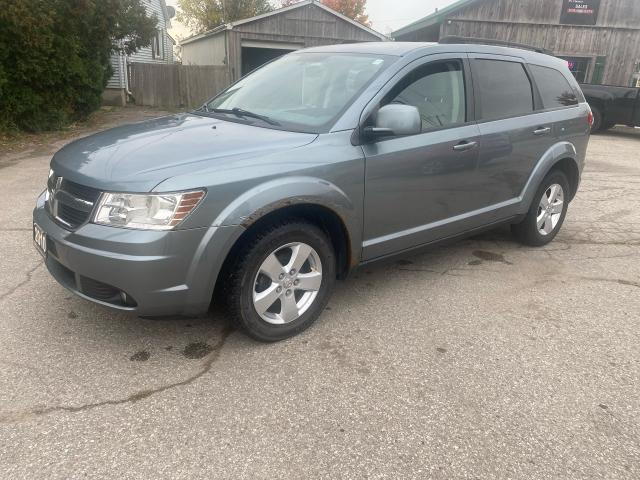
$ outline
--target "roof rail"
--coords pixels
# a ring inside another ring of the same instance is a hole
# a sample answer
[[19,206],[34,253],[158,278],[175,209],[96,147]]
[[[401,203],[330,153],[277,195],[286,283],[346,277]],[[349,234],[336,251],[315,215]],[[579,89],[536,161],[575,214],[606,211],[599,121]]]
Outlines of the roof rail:
[[439,40],[439,44],[476,44],[491,45],[515,48],[534,51],[536,52],[553,56],[553,52],[547,49],[528,45],[511,42],[492,39],[455,36],[445,36]]

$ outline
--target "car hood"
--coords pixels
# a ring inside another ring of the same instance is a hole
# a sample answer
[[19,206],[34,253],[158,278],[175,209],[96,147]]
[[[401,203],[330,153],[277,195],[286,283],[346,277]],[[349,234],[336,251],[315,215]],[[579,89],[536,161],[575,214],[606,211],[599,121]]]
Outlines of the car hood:
[[121,126],[77,140],[64,147],[54,155],[51,165],[56,174],[78,183],[102,190],[133,192],[151,191],[156,185],[173,176],[196,172],[230,162],[254,157],[259,158],[276,152],[295,148],[311,143],[318,135],[283,131],[192,114],[179,114]]

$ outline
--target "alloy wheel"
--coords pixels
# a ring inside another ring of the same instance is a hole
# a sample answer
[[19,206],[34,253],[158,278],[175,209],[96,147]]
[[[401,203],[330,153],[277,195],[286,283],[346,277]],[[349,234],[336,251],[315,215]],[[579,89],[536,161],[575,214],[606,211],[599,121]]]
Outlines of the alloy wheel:
[[545,236],[550,234],[554,231],[560,220],[563,212],[564,204],[564,192],[562,186],[558,184],[552,184],[545,192],[542,196],[538,207],[537,218],[536,217],[538,231],[541,235]]
[[309,245],[299,242],[294,242],[280,247],[267,256],[262,263],[254,280],[253,289],[253,304],[256,311],[263,320],[272,324],[287,324],[293,322],[307,311],[316,299],[322,283],[322,264],[318,253]]

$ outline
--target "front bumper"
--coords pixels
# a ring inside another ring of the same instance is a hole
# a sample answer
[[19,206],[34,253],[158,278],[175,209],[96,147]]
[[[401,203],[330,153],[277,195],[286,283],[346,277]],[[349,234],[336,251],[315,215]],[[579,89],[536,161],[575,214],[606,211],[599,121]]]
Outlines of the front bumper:
[[44,209],[44,196],[40,195],[33,213],[34,222],[40,226],[47,235],[48,251],[46,261],[47,268],[57,281],[77,295],[100,304],[145,316],[176,315],[197,315],[206,312],[209,306],[219,271],[231,247],[244,230],[241,226],[225,227],[209,227],[183,230],[161,231],[125,229],[88,223],[73,231],[66,230],[57,224]]

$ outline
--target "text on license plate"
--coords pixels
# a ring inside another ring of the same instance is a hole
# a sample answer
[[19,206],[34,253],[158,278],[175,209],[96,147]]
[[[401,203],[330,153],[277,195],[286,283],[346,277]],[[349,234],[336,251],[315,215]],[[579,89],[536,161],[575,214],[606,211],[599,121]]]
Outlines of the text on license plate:
[[47,249],[46,234],[38,225],[34,223],[33,226],[33,239],[36,246],[39,251],[42,255],[46,255]]

